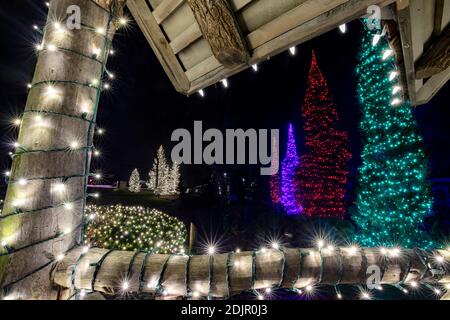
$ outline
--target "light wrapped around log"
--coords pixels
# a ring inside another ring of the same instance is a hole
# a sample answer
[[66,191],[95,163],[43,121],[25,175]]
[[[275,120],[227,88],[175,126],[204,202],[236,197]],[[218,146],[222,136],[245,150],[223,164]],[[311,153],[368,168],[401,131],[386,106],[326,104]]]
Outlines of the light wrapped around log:
[[233,12],[227,0],[186,0],[192,10],[202,33],[205,39],[207,40],[216,59],[226,67],[231,68],[244,63],[248,63],[250,55],[247,48],[246,43],[242,36],[239,26],[235,19]]
[[[368,266],[378,266],[381,272],[381,284],[405,284],[415,281],[423,283],[450,283],[450,276],[443,266],[450,261],[450,251],[438,251],[434,253],[406,249],[397,254],[382,254],[379,249],[362,248],[364,249],[344,248],[331,250],[303,249],[265,249],[259,251],[196,256],[137,253],[94,248],[83,254],[81,248],[76,248],[67,254],[63,260],[57,264],[52,275],[54,283],[66,288],[81,289],[109,294],[116,294],[124,291],[147,293],[176,297],[187,296],[195,292],[195,296],[202,296],[214,298],[224,298],[248,290],[280,287],[289,289],[300,288],[310,285],[321,284],[333,285],[340,284],[364,284],[372,272],[367,273]],[[438,255],[446,261],[436,264],[434,255]]]

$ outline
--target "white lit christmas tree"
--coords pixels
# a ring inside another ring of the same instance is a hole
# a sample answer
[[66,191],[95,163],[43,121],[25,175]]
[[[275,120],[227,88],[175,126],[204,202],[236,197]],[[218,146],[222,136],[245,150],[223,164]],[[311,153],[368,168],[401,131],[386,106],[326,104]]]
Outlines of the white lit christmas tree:
[[168,164],[166,158],[163,146],[160,146],[158,150],[156,158],[154,160],[152,168],[149,174],[149,181],[147,184],[151,190],[153,190],[156,195],[170,195],[170,169]]
[[178,163],[174,162],[170,171],[169,184],[169,193],[172,195],[179,195],[180,172],[180,166]]
[[137,193],[141,191],[140,180],[140,175],[137,169],[134,169],[131,174],[129,181],[129,191],[132,192]]

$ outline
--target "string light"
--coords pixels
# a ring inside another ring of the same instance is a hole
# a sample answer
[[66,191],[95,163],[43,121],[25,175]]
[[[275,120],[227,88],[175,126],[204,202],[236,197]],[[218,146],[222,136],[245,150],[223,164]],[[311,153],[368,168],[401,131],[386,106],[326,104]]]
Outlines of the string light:
[[105,83],[103,87],[106,91],[107,90],[110,89],[110,85],[107,83]]
[[266,252],[266,248],[265,247],[261,247],[260,249],[261,253],[265,253]]
[[398,85],[397,85],[393,87],[393,91],[392,92],[394,95],[400,91],[401,91],[401,87]]
[[272,242],[271,246],[273,247],[271,248],[278,250],[279,248],[280,247],[278,242]]
[[53,187],[53,191],[58,193],[62,193],[66,191],[66,185],[63,183],[56,183]]
[[338,299],[342,299],[343,297],[341,293],[338,293],[337,296]]
[[256,73],[258,70],[258,65],[257,64],[253,64],[252,67],[252,68]]
[[100,27],[96,29],[96,31],[98,34],[105,35],[106,32],[104,28]]
[[123,291],[127,291],[129,289],[129,285],[128,281],[124,281],[122,285],[122,287]]
[[119,24],[122,26],[126,26],[128,23],[128,19],[125,17],[121,17],[119,20]]
[[23,186],[27,185],[28,181],[24,178],[22,178],[18,180],[19,185]]
[[100,151],[96,150],[94,150],[94,156],[98,157],[99,155],[100,157]]
[[372,40],[372,46],[376,46],[379,42],[382,37],[383,36],[379,34],[375,34]]
[[57,47],[53,44],[49,44],[48,43],[47,48],[49,51],[53,52],[57,50]]
[[64,259],[65,255],[63,254],[59,254],[56,258],[57,261],[62,261]]
[[319,239],[317,242],[317,246],[319,249],[323,248],[325,244],[324,241],[325,240]]
[[272,292],[272,289],[270,288],[266,288],[265,291],[268,295],[269,294]]
[[346,24],[342,24],[339,26],[339,31],[340,29],[341,33],[345,34],[347,29]]
[[311,285],[307,285],[305,288],[306,291],[308,292],[312,292],[313,288],[313,286]]
[[75,206],[71,203],[65,203],[64,206],[65,209],[68,210],[72,210],[74,207]]
[[289,50],[291,55],[294,56],[296,53],[296,47],[294,46],[292,47],[290,47]]
[[382,60],[386,60],[393,54],[393,50],[391,49],[386,49],[383,53]]
[[227,79],[223,79],[222,81],[221,79],[221,82],[224,88],[228,88],[228,80]]
[[208,253],[208,255],[214,255],[216,250],[214,246],[209,246],[207,251]]
[[239,249],[238,247],[235,251],[236,253],[240,253],[241,251],[240,247]]
[[6,171],[5,174],[6,177],[8,177],[12,174],[11,173],[10,171]]
[[194,298],[199,298],[200,297],[200,293],[196,291],[194,291],[192,295]]
[[398,72],[396,71],[391,71],[389,75],[389,80],[392,81],[398,76]]
[[205,97],[205,93],[203,89],[200,89],[198,92],[201,97]]
[[20,126],[22,122],[23,121],[19,118],[17,118],[13,120],[13,125],[18,126]]
[[394,106],[396,106],[398,105],[402,102],[399,98],[395,98],[391,101],[391,105]]
[[75,150],[79,148],[80,146],[79,142],[77,141],[72,141],[69,146],[71,148],[69,149]]

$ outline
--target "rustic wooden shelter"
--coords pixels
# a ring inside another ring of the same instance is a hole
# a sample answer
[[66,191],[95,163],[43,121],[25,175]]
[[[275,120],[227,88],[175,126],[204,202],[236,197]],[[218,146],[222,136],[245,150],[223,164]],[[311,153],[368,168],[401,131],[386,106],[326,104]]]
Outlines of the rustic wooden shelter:
[[[107,89],[104,79],[107,59],[111,51],[111,42],[118,27],[125,0],[50,0],[49,17],[45,27],[43,43],[37,47],[39,55],[13,155],[13,163],[3,212],[0,216],[0,296],[25,299],[65,299],[82,289],[113,293],[119,288],[139,291],[144,282],[148,291],[175,296],[185,295],[191,289],[199,295],[220,298],[241,290],[275,287],[299,287],[316,283],[333,284],[341,283],[358,284],[364,280],[366,268],[370,262],[384,265],[384,283],[400,285],[407,281],[423,280],[432,283],[450,283],[447,270],[435,267],[433,260],[437,254],[442,263],[450,262],[450,250],[431,253],[403,251],[403,259],[388,259],[383,252],[369,248],[324,254],[316,249],[295,249],[191,257],[154,255],[126,252],[112,252],[101,249],[83,247],[84,208],[88,195],[87,188],[91,156],[96,154],[93,140],[98,103],[102,91]],[[449,79],[449,38],[450,0],[217,0],[128,0],[127,5],[177,91],[189,95],[270,57],[366,14],[368,6],[379,5],[384,19],[393,21],[389,30],[392,42],[402,63],[403,76],[413,105],[427,102]],[[68,18],[68,8],[74,5],[81,9],[82,28],[74,30],[67,30],[60,25]]]

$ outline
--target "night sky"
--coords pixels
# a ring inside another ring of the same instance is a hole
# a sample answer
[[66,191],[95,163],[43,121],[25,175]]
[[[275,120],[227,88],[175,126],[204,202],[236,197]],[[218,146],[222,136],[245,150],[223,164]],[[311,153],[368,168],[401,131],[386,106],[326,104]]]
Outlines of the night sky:
[[[302,121],[300,112],[303,99],[312,50],[316,51],[318,62],[329,84],[330,90],[335,100],[341,120],[340,126],[349,131],[353,156],[352,165],[353,178],[360,161],[359,155],[361,146],[358,124],[360,116],[356,92],[356,82],[354,72],[362,24],[358,20],[348,25],[345,36],[335,30],[297,47],[297,53],[293,58],[288,51],[259,64],[259,70],[256,74],[251,68],[229,79],[230,88],[224,89],[220,84],[206,88],[206,98],[196,95],[186,97],[176,92],[136,24],[132,24],[130,29],[117,35],[114,45],[117,54],[109,59],[108,68],[116,74],[117,78],[112,84],[112,90],[103,95],[99,109],[98,124],[106,130],[106,135],[95,142],[102,152],[102,160],[94,163],[95,167],[101,169],[109,180],[127,180],[133,168],[139,168],[143,179],[150,168],[158,146],[163,144],[169,152],[171,132],[177,128],[186,128],[192,132],[194,120],[202,120],[204,128],[212,127],[220,129],[233,128],[281,128],[281,155],[283,156],[288,123],[293,122],[297,135],[298,152],[302,153]],[[9,148],[8,143],[16,138],[17,132],[10,127],[9,122],[12,117],[21,113],[25,104],[27,91],[26,84],[30,83],[36,59],[33,45],[39,41],[40,35],[33,30],[33,24],[44,25],[46,15],[46,8],[43,1],[28,0],[0,1],[0,27],[2,31],[0,57],[0,83],[1,123],[0,169],[7,170],[11,164],[8,154]],[[450,110],[449,106],[450,88],[448,83],[429,104],[416,108],[414,112],[425,140],[425,149],[430,158],[430,177],[450,177]],[[185,166],[183,170],[185,185],[199,184],[207,180],[211,169],[203,166]],[[232,171],[241,176],[257,175],[260,167],[232,166],[222,169]]]

